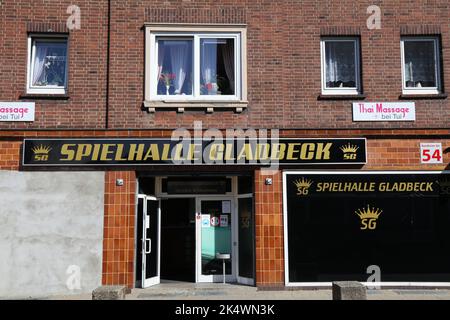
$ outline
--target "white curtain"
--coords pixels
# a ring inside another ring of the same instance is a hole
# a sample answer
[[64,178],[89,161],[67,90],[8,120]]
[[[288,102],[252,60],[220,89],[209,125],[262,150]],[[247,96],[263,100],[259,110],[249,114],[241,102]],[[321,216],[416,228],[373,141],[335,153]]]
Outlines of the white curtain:
[[44,81],[45,73],[44,71],[45,67],[45,62],[47,55],[49,47],[48,45],[44,44],[35,44],[35,51],[36,49],[35,55],[34,66],[32,78],[32,85],[34,86],[39,85],[36,83]]
[[217,81],[216,77],[217,69],[217,46],[214,41],[213,43],[208,43],[208,40],[203,40],[201,48],[202,52],[201,61],[201,73],[204,84],[215,82]]
[[170,56],[172,68],[172,72],[175,74],[174,85],[175,90],[175,94],[180,94],[186,77],[186,73],[188,61],[187,60],[189,53],[189,43],[186,41],[171,41],[166,43],[170,45]]
[[407,82],[407,86],[426,86],[424,87],[435,86],[436,83],[435,78],[435,65],[434,44],[433,42],[417,41],[418,42],[410,41],[405,41],[404,45],[405,55],[405,81]]
[[235,78],[234,73],[235,69],[234,62],[234,51],[233,40],[229,39],[228,38],[226,45],[222,45],[222,54],[224,61],[224,65],[226,74],[228,78],[230,85],[230,87],[233,93],[235,92]]
[[342,83],[355,81],[355,57],[354,42],[326,42],[326,82],[336,82],[341,81]]

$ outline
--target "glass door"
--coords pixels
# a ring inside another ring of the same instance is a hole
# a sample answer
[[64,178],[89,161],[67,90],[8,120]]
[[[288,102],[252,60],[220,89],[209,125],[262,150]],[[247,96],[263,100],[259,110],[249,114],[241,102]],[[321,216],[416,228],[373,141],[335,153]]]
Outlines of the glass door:
[[142,281],[141,283],[143,288],[158,284],[160,283],[160,203],[158,199],[149,196],[139,195],[138,198],[138,214],[142,217],[138,220],[142,222],[142,239],[142,245],[140,246],[142,258]]
[[255,259],[254,249],[255,243],[255,222],[253,208],[253,198],[251,194],[249,195],[239,196],[237,200],[238,210],[238,228],[237,226],[238,234],[238,275],[237,277],[238,283],[249,285],[254,285],[255,274],[255,267],[254,263]]
[[235,263],[236,251],[235,227],[236,221],[234,211],[233,197],[215,197],[213,198],[197,198],[196,229],[196,240],[197,244],[196,265],[197,282],[223,282],[223,276],[225,270],[225,282],[236,282],[235,269]]

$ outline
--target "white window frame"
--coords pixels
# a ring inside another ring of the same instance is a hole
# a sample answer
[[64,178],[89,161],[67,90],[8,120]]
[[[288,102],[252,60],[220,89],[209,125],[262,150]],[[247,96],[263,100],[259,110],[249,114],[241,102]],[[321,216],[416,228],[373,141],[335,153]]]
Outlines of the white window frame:
[[[67,94],[68,74],[68,67],[69,45],[67,36],[55,35],[29,35],[28,38],[28,47],[27,80],[27,94]],[[34,73],[34,65],[36,48],[35,41],[44,42],[59,42],[66,43],[66,60],[65,73],[64,86],[56,86],[52,85],[44,86],[32,86],[32,77]]]
[[[440,58],[440,53],[439,38],[435,36],[402,36],[401,39],[401,59],[402,81],[402,94],[411,94],[415,95],[422,94],[439,94],[441,91]],[[434,43],[435,72],[437,86],[433,87],[429,87],[417,88],[406,87],[405,62],[405,56],[404,45],[405,41],[430,41]]]
[[[247,101],[246,88],[246,29],[241,26],[231,26],[169,25],[146,25],[146,47],[145,62],[146,66],[145,87],[145,102],[185,102],[194,104],[197,103],[217,103],[226,102],[233,103]],[[193,95],[157,95],[157,71],[158,51],[156,37],[171,38],[193,38]],[[235,61],[235,95],[200,95],[200,89],[201,78],[200,71],[200,40],[205,38],[234,39]]]
[[[360,41],[358,37],[322,37],[320,42],[321,50],[321,89],[322,95],[360,95],[361,91],[360,56],[359,41]],[[325,46],[325,42],[353,42],[355,50],[355,70],[356,88],[328,88],[326,85],[326,64],[325,57],[326,59]]]

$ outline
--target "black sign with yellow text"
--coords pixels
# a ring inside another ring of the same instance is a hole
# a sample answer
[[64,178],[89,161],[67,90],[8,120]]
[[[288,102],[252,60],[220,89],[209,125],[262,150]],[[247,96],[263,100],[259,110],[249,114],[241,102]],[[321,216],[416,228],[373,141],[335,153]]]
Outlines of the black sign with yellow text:
[[292,139],[240,139],[224,140],[189,139],[185,140],[157,139],[25,139],[23,149],[23,166],[86,166],[99,165],[104,166],[137,165],[248,165],[269,166],[275,164],[366,164],[366,140],[362,138],[336,139]]
[[450,174],[443,172],[305,172],[287,172],[285,176],[286,198],[285,208],[287,217],[289,276],[289,282],[329,282],[337,280],[350,280],[364,282],[384,281],[389,282],[449,282],[450,276]]

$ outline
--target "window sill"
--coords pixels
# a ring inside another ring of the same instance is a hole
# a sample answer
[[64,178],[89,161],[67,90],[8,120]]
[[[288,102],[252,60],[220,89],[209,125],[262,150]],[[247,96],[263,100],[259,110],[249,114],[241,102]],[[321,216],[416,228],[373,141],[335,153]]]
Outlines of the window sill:
[[362,100],[366,99],[366,95],[362,94],[342,95],[332,94],[334,95],[328,95],[320,94],[317,99],[320,100]]
[[38,94],[30,93],[26,93],[19,96],[19,99],[34,100],[69,100],[70,98],[70,96],[66,94]]
[[447,99],[448,95],[449,94],[444,93],[440,93],[438,94],[401,94],[399,97],[399,99],[404,100],[411,100],[430,99]]
[[215,111],[222,110],[233,110],[237,113],[240,113],[249,106],[247,101],[185,101],[143,101],[144,108],[147,108],[150,113],[154,113],[157,109],[168,110],[176,110],[181,113],[186,110],[194,110],[205,109],[207,113],[211,113]]

